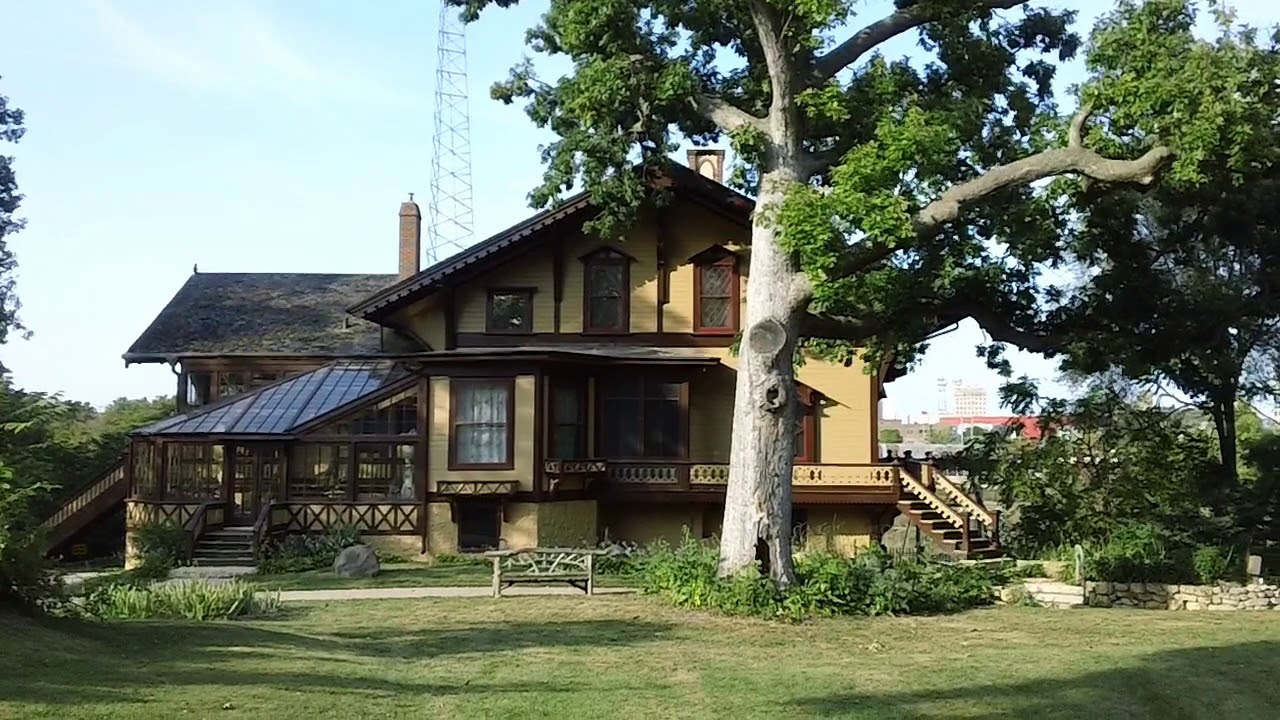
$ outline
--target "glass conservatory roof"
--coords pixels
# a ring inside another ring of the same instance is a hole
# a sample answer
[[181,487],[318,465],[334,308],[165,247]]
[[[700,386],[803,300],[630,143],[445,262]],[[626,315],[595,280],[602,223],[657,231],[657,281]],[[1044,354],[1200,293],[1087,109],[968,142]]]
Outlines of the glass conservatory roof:
[[390,361],[339,361],[326,366],[172,418],[166,419],[134,431],[135,436],[210,434],[259,435],[287,434],[312,420],[357,400],[376,393],[408,376],[403,368]]

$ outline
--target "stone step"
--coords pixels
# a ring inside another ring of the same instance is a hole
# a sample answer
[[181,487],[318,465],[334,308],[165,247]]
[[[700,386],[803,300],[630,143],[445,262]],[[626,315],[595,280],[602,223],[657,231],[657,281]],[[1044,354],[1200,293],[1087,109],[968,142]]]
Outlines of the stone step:
[[206,557],[210,558],[231,557],[252,557],[253,553],[248,550],[240,548],[216,548],[198,547],[192,555],[197,558]]
[[192,560],[193,565],[199,567],[254,567],[254,561],[252,557],[225,557],[215,558],[197,557]]
[[198,541],[197,546],[223,546],[246,547],[252,547],[252,541],[248,539],[224,537],[203,537]]

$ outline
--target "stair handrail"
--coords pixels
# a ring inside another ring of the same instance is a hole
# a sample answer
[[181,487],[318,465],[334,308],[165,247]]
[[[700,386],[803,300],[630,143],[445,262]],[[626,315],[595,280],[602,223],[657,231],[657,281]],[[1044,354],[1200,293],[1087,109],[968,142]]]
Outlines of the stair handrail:
[[949,478],[935,467],[931,466],[930,471],[935,486],[940,485],[947,494],[971,514],[986,528],[994,528],[996,522],[994,516],[984,507],[965,493]]
[[266,503],[259,512],[251,531],[252,554],[255,562],[260,562],[262,553],[266,546],[266,541],[270,540],[277,528],[273,520],[274,510],[285,505],[285,503]]
[[206,528],[208,510],[217,505],[221,505],[226,501],[214,500],[208,500],[201,503],[183,525],[185,540],[186,560],[191,561],[194,556],[194,551],[201,535],[203,535]]
[[935,510],[959,527],[965,522],[962,516],[914,477],[909,471],[899,473],[900,484],[917,495]]
[[94,481],[71,496],[51,515],[42,522],[40,527],[46,529],[55,528],[85,507],[98,497],[104,494],[118,483],[126,480],[125,458],[122,457],[113,467],[105,472]]

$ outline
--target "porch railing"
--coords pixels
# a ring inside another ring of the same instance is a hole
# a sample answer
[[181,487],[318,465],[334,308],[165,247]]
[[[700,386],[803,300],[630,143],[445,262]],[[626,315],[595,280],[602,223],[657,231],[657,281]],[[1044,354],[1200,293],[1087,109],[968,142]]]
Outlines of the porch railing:
[[[665,486],[715,487],[727,484],[729,473],[729,464],[671,460],[667,461],[603,461],[605,475],[609,483],[615,485],[644,487]],[[891,465],[856,464],[797,464],[792,467],[792,485],[799,487],[840,487],[859,486],[880,488],[887,492],[896,492],[899,482],[900,467]]]

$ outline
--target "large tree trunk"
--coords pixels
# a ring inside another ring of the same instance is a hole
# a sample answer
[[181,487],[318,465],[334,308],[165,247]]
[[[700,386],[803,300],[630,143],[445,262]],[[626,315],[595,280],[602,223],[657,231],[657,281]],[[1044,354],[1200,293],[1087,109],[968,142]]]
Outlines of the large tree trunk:
[[1238,468],[1237,464],[1238,450],[1238,443],[1236,435],[1236,416],[1235,409],[1236,395],[1233,389],[1227,391],[1213,403],[1211,413],[1213,417],[1219,446],[1221,460],[1226,480],[1232,488],[1238,483]]
[[791,483],[797,410],[793,363],[799,321],[806,299],[794,291],[796,268],[779,246],[777,228],[768,207],[781,203],[788,186],[797,176],[786,170],[768,173],[763,177],[753,224],[743,337],[739,347],[730,465],[720,551],[719,574],[726,577],[751,567],[757,558],[761,541],[768,546],[768,573],[782,586],[794,581],[791,540]]

